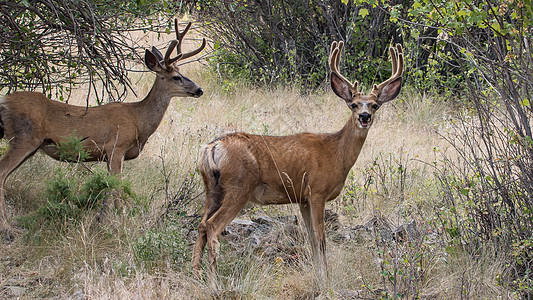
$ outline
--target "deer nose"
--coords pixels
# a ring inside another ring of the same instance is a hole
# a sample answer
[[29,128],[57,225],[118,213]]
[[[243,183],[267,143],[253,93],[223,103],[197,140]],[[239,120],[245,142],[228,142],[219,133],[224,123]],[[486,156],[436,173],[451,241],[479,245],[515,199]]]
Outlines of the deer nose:
[[362,113],[359,115],[359,119],[362,121],[366,122],[370,121],[371,117],[371,114],[367,113]]
[[371,114],[367,113],[361,113],[359,116],[359,121],[363,127],[365,127],[369,125],[371,118]]
[[195,91],[194,96],[195,97],[199,97],[203,95],[203,91],[202,88],[199,88]]

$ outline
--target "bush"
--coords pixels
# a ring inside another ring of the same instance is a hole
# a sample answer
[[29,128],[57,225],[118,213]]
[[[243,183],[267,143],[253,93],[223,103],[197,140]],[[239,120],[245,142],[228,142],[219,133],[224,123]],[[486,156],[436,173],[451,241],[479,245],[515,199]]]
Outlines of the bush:
[[59,161],[76,162],[82,162],[88,159],[90,156],[82,144],[83,138],[79,138],[76,133],[75,129],[70,136],[63,138],[65,139],[54,146],[57,148],[56,154],[59,154]]
[[102,208],[103,197],[114,197],[111,192],[121,190],[127,197],[135,197],[128,182],[124,182],[117,177],[109,174],[103,170],[96,171],[87,177],[80,174],[72,176],[68,176],[65,172],[59,169],[55,177],[47,183],[45,195],[47,202],[44,206],[39,209],[39,214],[48,220],[76,219],[85,212],[93,211],[98,208]]
[[[427,22],[416,19],[411,1],[398,0],[382,3],[371,0],[341,0],[313,1],[301,0],[295,1],[279,0],[264,2],[242,0],[238,1],[223,1],[201,0],[197,2],[199,19],[205,23],[208,35],[216,37],[214,45],[218,55],[209,59],[210,67],[223,77],[222,81],[227,78],[244,78],[256,83],[293,85],[306,90],[312,90],[328,84],[328,53],[331,42],[341,40],[345,42],[345,53],[341,68],[350,80],[357,80],[365,88],[389,78],[391,69],[387,50],[390,44],[401,43],[406,50],[406,82],[420,90],[440,91],[452,95],[463,95],[464,72],[457,62],[460,58],[450,44],[439,40],[440,30],[435,26],[424,26]],[[412,26],[415,21],[422,26]]]
[[157,267],[165,267],[168,265],[179,268],[189,264],[190,258],[190,248],[188,243],[179,229],[174,227],[171,224],[162,229],[153,229],[147,232],[136,239],[133,244],[135,258],[137,263],[142,265],[146,270],[153,270]]
[[531,122],[533,115],[533,107],[530,102],[533,85],[533,74],[530,67],[533,55],[529,50],[533,33],[530,22],[533,11],[519,2],[479,1],[472,3],[449,3],[437,8],[429,4],[418,6],[421,14],[428,18],[441,16],[438,22],[450,22],[445,30],[454,49],[463,56],[462,67],[469,74],[465,79],[469,99],[474,109],[457,122],[449,135],[445,136],[458,154],[458,159],[447,159],[443,168],[438,173],[442,187],[442,201],[436,208],[442,223],[444,232],[459,246],[477,255],[490,245],[506,254],[509,267],[506,276],[499,278],[519,291],[527,299],[533,295],[531,267],[533,263],[531,241],[533,237],[533,141]]
[[267,3],[252,1],[219,1],[203,0],[198,2],[199,17],[205,24],[209,35],[215,37],[215,48],[220,53],[209,61],[211,67],[224,76],[250,79],[251,81],[266,84],[286,84],[293,85],[306,89],[313,89],[326,82],[329,69],[327,64],[329,47],[333,40],[345,40],[346,57],[343,61],[348,75],[355,73],[355,77],[365,85],[388,78],[390,70],[388,65],[387,48],[390,42],[401,42],[400,37],[394,25],[389,22],[384,11],[370,5],[360,6],[348,0],[344,5],[341,0],[313,1],[302,0],[294,1],[278,0]]
[[78,168],[81,162],[89,158],[89,154],[82,144],[83,139],[77,138],[75,130],[72,135],[66,138],[61,142],[55,145],[61,161],[74,162],[66,169],[70,172],[65,172],[63,169],[59,168],[54,177],[47,182],[45,194],[46,204],[39,209],[39,215],[48,220],[52,220],[75,219],[85,212],[91,211],[102,207],[102,203],[105,197],[116,196],[118,194],[112,195],[113,191],[117,191],[121,190],[126,197],[135,197],[128,182],[123,181],[114,175],[110,175],[107,171],[100,169],[93,171],[83,165],[84,168]]

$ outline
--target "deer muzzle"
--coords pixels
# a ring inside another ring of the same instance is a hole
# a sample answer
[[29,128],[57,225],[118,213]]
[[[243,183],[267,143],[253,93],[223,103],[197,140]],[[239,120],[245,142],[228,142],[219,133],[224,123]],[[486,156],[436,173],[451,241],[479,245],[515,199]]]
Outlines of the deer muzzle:
[[358,120],[359,120],[361,127],[365,128],[369,126],[370,124],[372,115],[368,113],[361,113],[359,116]]

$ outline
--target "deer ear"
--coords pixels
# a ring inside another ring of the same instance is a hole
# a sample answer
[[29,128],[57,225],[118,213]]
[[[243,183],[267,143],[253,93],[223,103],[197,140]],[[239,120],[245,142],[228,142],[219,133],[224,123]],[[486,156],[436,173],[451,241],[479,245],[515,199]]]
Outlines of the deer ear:
[[162,54],[156,47],[152,46],[152,48],[151,52],[155,55],[158,60],[159,61],[163,61],[163,59],[164,59]]
[[381,91],[378,97],[377,102],[380,105],[396,98],[400,91],[402,86],[402,77],[400,77],[386,85]]
[[331,75],[331,85],[332,89],[337,96],[343,99],[347,102],[352,101],[352,94],[349,87],[347,83],[339,77],[336,73],[332,72]]
[[147,67],[151,70],[155,72],[159,72],[163,70],[164,70],[161,66],[158,59],[157,59],[156,55],[155,55],[147,49],[145,51],[145,63]]

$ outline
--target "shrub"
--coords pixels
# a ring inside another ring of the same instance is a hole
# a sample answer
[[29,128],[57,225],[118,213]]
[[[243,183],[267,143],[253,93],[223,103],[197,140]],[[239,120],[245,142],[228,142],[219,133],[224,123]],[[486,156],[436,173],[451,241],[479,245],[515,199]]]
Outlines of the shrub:
[[350,1],[333,0],[323,1],[314,1],[300,0],[296,1],[276,0],[268,4],[254,1],[219,1],[204,0],[198,1],[199,17],[207,26],[208,35],[216,37],[214,46],[219,55],[212,58],[209,62],[212,68],[224,76],[242,78],[265,84],[286,84],[293,85],[306,89],[313,89],[326,82],[329,69],[327,64],[329,47],[333,40],[345,40],[346,58],[342,60],[347,69],[346,74],[356,73],[354,77],[365,85],[388,78],[390,69],[388,65],[387,48],[391,40],[396,43],[401,41],[395,26],[389,22],[385,11],[370,5],[358,5]]
[[183,236],[181,230],[171,224],[170,224],[162,229],[153,229],[148,231],[136,239],[133,244],[133,252],[137,263],[141,265],[148,270],[153,270],[157,267],[165,267],[170,264],[173,267],[180,268],[189,263],[190,259],[190,251],[188,242]]
[[76,162],[81,162],[87,160],[90,156],[82,144],[83,138],[79,138],[76,134],[76,129],[70,136],[63,138],[65,139],[54,146],[57,148],[56,154],[59,154],[59,161]]
[[85,212],[92,211],[102,207],[103,198],[117,196],[112,194],[113,191],[123,191],[123,195],[130,197],[135,197],[128,182],[124,182],[117,177],[109,174],[103,170],[98,170],[88,176],[88,177],[78,173],[72,176],[68,176],[65,172],[59,169],[54,178],[47,182],[45,196],[48,203],[39,209],[39,214],[49,220],[75,219]]

